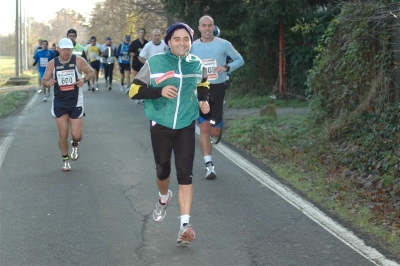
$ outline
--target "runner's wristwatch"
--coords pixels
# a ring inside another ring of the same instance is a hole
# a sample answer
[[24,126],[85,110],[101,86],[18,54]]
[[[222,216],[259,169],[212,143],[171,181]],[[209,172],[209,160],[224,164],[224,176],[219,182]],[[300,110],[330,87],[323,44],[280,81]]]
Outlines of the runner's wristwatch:
[[85,77],[83,79],[84,83],[88,83],[88,79],[87,81]]
[[227,68],[226,72],[229,72],[230,70],[230,66],[229,65],[225,65],[226,70]]

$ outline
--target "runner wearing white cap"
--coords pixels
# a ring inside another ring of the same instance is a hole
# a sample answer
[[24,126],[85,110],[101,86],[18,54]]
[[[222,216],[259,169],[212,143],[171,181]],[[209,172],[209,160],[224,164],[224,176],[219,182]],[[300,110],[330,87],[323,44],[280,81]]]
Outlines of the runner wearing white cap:
[[[76,160],[79,158],[78,145],[82,138],[83,115],[85,117],[83,102],[83,96],[82,87],[94,74],[93,70],[85,59],[79,56],[72,54],[74,46],[72,42],[69,38],[63,38],[58,43],[59,51],[60,55],[49,62],[47,65],[45,73],[42,79],[42,84],[48,88],[54,86],[54,93],[51,114],[55,117],[58,130],[58,144],[63,158],[62,171],[70,171],[71,168],[69,159]],[[68,142],[69,128],[71,128],[72,144],[72,151],[70,157],[68,154]],[[81,76],[84,72],[85,77]]]

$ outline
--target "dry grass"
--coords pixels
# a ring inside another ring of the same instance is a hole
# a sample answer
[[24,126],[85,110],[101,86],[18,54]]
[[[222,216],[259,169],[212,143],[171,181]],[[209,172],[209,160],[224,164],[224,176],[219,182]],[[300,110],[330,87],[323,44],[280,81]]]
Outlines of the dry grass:
[[[15,58],[13,57],[0,56],[0,86],[2,87],[7,86],[6,83],[11,77],[15,77]],[[20,76],[29,77],[31,81],[28,83],[33,85],[37,84],[38,74],[35,68],[33,68],[33,67],[28,70],[23,72],[24,73]]]

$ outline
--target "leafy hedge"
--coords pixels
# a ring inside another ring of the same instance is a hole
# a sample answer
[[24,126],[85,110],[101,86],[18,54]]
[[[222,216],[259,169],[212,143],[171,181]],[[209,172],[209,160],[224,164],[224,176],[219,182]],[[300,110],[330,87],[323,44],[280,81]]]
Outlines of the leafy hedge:
[[398,4],[384,7],[374,1],[361,3],[347,3],[343,4],[341,13],[330,24],[318,47],[319,54],[308,78],[307,84],[309,89],[311,113],[316,123],[325,123],[328,130],[328,136],[335,148],[332,152],[335,156],[336,165],[349,167],[349,172],[358,174],[350,174],[356,182],[365,184],[366,180],[385,180],[384,185],[391,188],[393,193],[400,197],[400,189],[392,186],[400,176],[400,107],[394,85],[395,71],[394,50],[392,37],[399,32],[393,23],[393,12],[398,12]]

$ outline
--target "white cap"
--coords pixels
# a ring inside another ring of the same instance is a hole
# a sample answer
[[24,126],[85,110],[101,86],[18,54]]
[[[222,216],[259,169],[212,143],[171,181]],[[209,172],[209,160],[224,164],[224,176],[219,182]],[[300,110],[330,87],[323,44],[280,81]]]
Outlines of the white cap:
[[74,48],[74,46],[72,42],[69,38],[63,38],[58,42],[58,46],[60,49],[65,48],[72,48],[70,49]]

